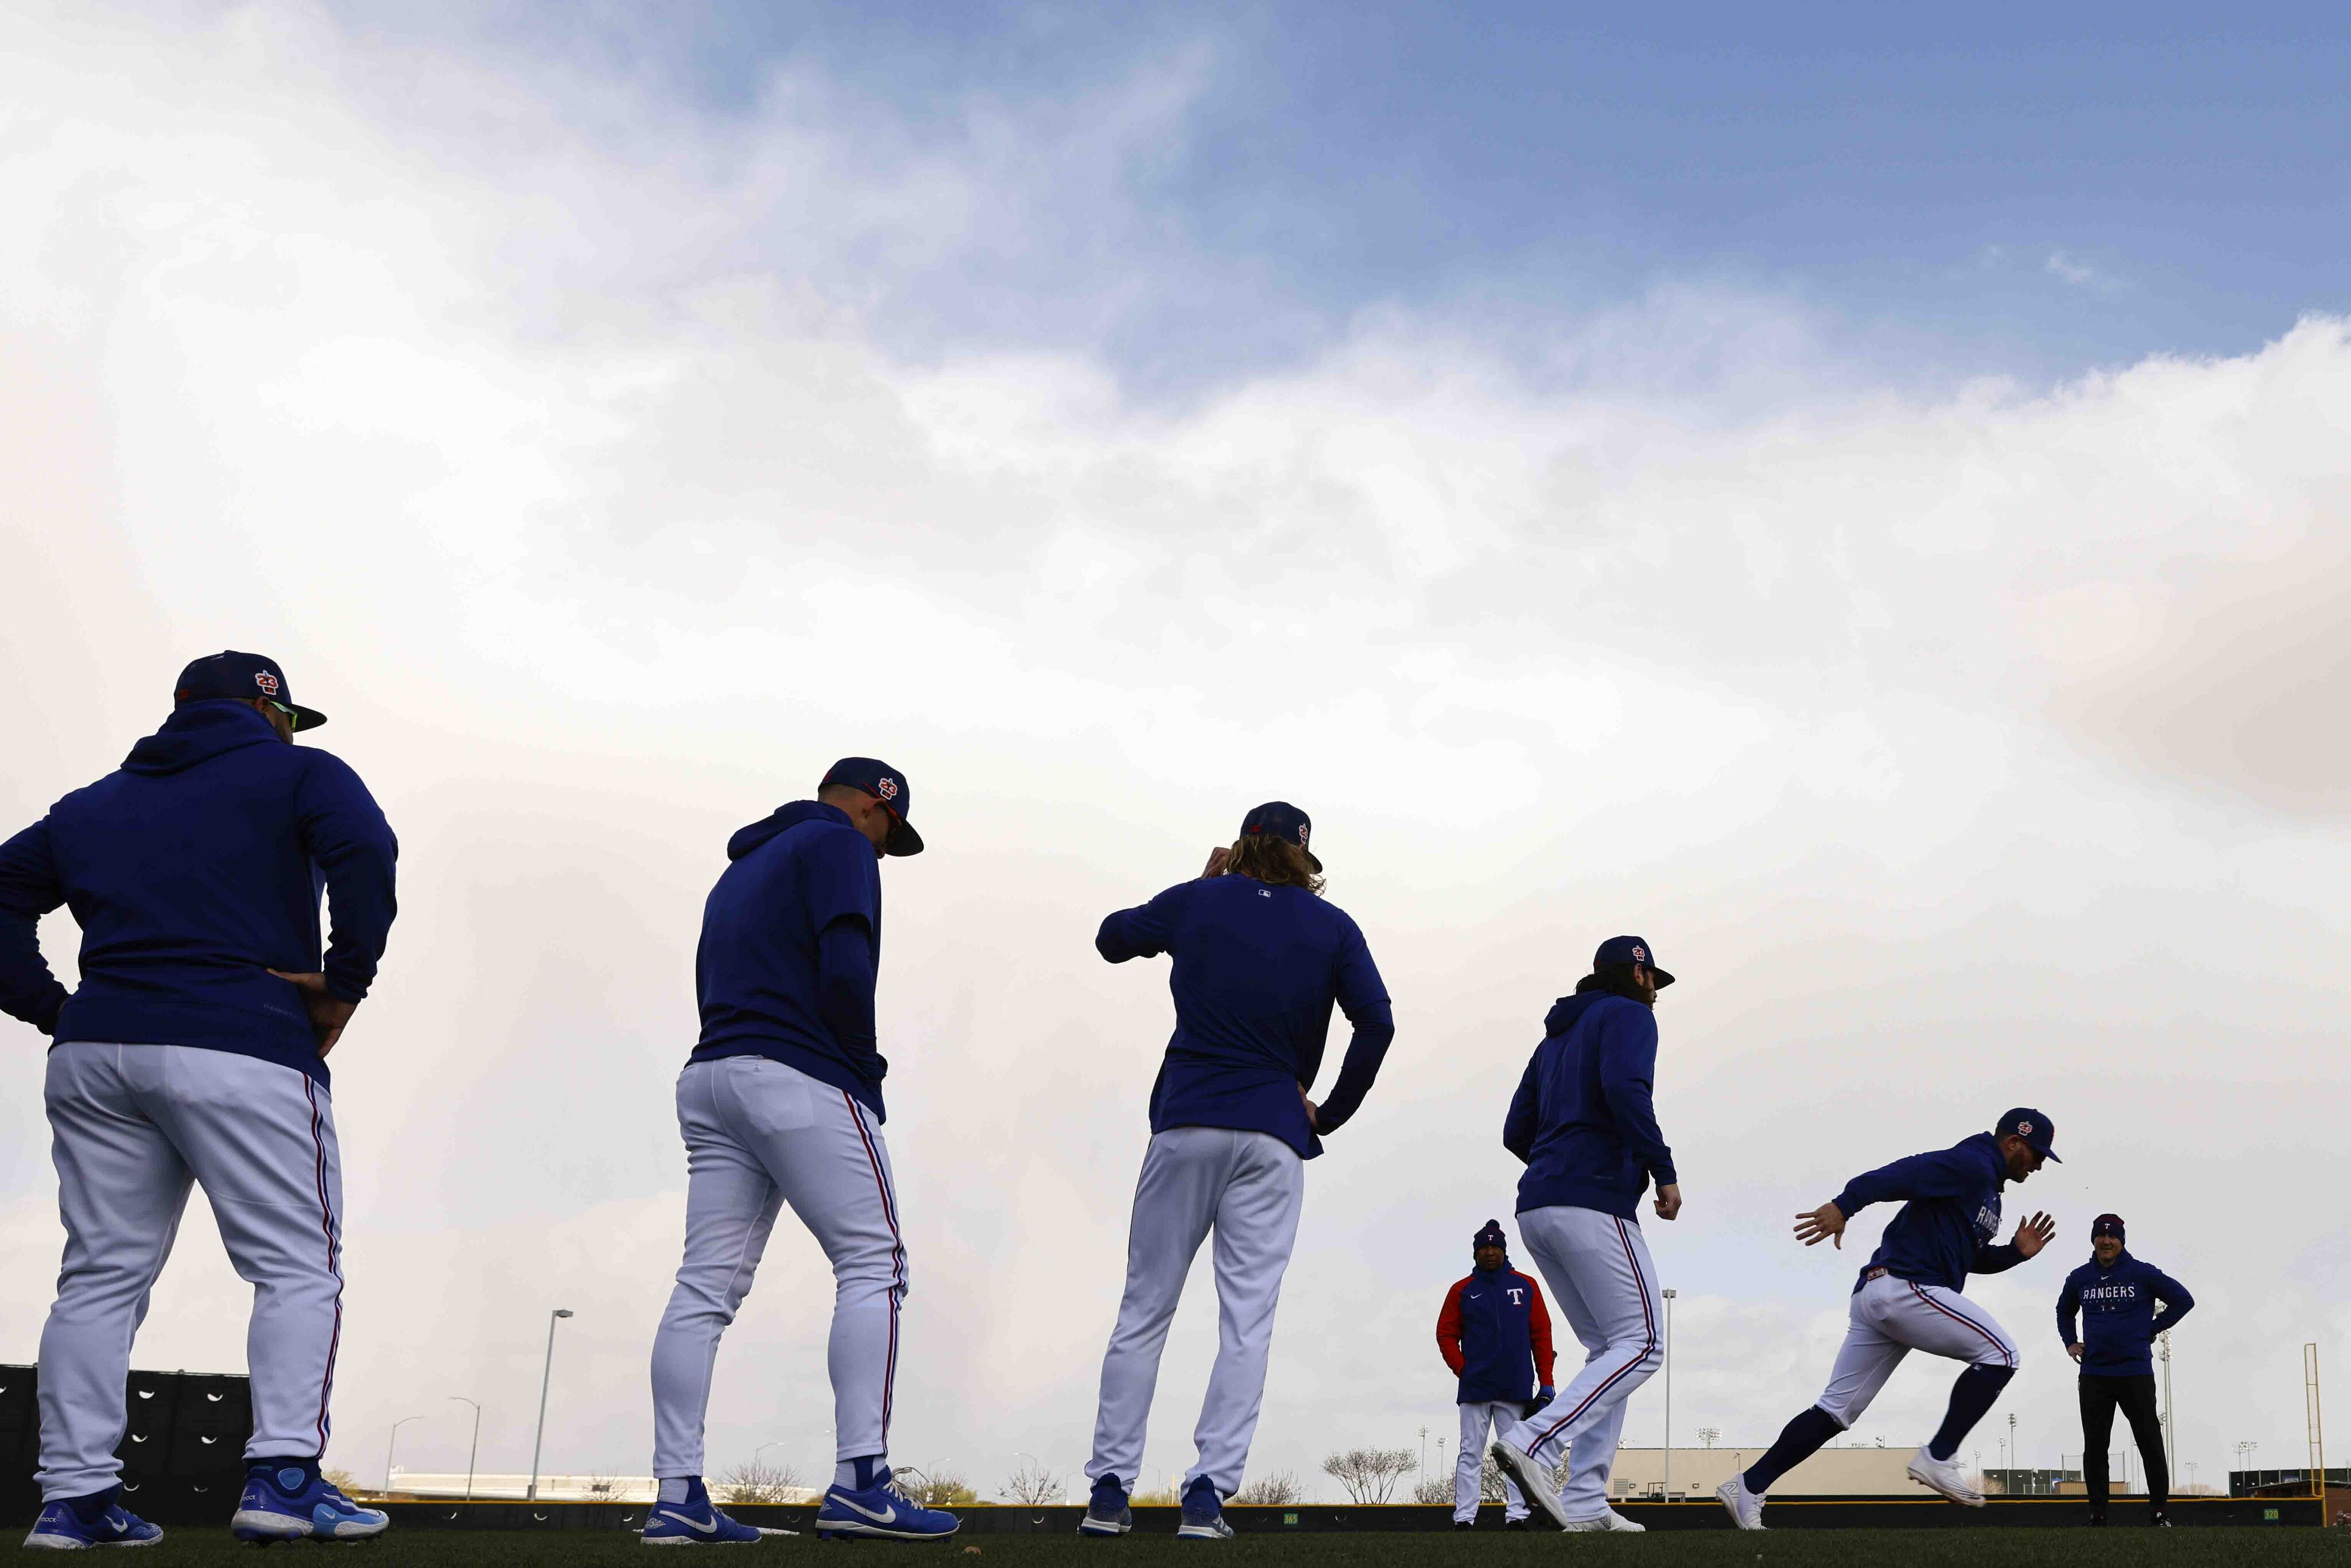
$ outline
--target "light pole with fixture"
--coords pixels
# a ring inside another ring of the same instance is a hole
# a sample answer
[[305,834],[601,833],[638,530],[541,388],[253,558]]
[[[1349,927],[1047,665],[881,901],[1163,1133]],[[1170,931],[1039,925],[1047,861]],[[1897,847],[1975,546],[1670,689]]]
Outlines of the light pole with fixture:
[[424,1418],[419,1415],[397,1419],[392,1425],[388,1441],[384,1490],[386,1496],[390,1494],[392,1488],[392,1458],[399,1428],[409,1422]]
[[464,1499],[471,1500],[478,1447],[478,1437],[482,1408],[478,1403],[465,1396],[448,1396],[453,1400],[468,1404],[474,1410],[472,1440],[469,1448],[468,1469]]
[[549,1384],[551,1377],[551,1363],[557,1321],[574,1316],[569,1309],[554,1309],[550,1316],[542,1382],[542,1392],[529,1484],[527,1492],[527,1499],[536,1500]]

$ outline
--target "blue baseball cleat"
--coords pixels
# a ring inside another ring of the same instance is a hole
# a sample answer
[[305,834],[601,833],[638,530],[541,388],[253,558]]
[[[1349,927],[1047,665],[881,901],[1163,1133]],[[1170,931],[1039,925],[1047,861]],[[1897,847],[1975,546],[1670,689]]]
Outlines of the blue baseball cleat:
[[382,1534],[391,1521],[386,1512],[356,1505],[330,1483],[298,1463],[274,1464],[265,1460],[249,1469],[246,1487],[231,1521],[232,1534],[239,1541],[261,1542],[302,1539],[355,1541]]
[[761,1530],[736,1521],[710,1502],[704,1481],[699,1477],[688,1479],[685,1500],[678,1502],[656,1501],[650,1509],[641,1535],[646,1546],[742,1544],[758,1542],[763,1538]]
[[820,1539],[872,1539],[914,1541],[941,1540],[954,1535],[959,1527],[959,1520],[952,1513],[914,1504],[888,1488],[889,1472],[884,1469],[872,1487],[861,1490],[834,1485],[827,1490],[814,1522]]
[[1078,1526],[1081,1534],[1101,1536],[1120,1536],[1132,1531],[1132,1511],[1129,1506],[1129,1495],[1114,1475],[1106,1475],[1096,1479],[1092,1488],[1086,1514]]
[[74,1550],[104,1547],[137,1547],[152,1545],[163,1539],[162,1530],[128,1512],[120,1504],[117,1492],[110,1492],[105,1509],[87,1518],[74,1505],[74,1500],[58,1500],[46,1503],[23,1545],[26,1550]]
[[1232,1538],[1236,1533],[1222,1513],[1220,1498],[1212,1481],[1205,1475],[1195,1479],[1183,1496],[1181,1521],[1176,1532],[1178,1539],[1221,1540]]

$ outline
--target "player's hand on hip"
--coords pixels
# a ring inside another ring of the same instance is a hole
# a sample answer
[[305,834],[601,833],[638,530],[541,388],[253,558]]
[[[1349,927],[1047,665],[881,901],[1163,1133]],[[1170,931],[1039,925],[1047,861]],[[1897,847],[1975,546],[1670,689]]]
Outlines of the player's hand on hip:
[[1677,1183],[1662,1185],[1657,1187],[1653,1207],[1656,1215],[1663,1219],[1669,1221],[1676,1219],[1682,1207],[1682,1198]]
[[317,1042],[318,1054],[322,1060],[330,1052],[358,1005],[335,996],[329,990],[323,972],[293,973],[271,969],[266,972],[297,986],[301,992],[308,1017]]
[[1217,846],[1210,852],[1201,875],[1203,879],[1217,877],[1225,873],[1230,856],[1230,846]]
[[2067,1346],[2068,1353],[2077,1364],[2081,1362],[2084,1354],[2084,1346],[2079,1343],[2072,1343]]
[[2036,1213],[2021,1224],[2012,1241],[2022,1257],[2029,1259],[2038,1254],[2055,1236],[2057,1228],[2053,1218],[2045,1213]]
[[1832,1200],[1812,1212],[1798,1214],[1793,1234],[1808,1248],[1823,1239],[1833,1239],[1837,1249],[1842,1249],[1842,1237],[1845,1228],[1846,1218]]
[[1320,1134],[1319,1106],[1310,1096],[1305,1085],[1300,1084],[1299,1093],[1311,1130]]

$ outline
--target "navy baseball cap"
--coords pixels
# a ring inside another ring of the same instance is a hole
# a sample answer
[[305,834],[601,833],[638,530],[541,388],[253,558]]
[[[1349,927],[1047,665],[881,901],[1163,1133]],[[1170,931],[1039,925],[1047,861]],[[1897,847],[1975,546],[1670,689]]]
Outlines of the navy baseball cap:
[[1675,977],[1656,965],[1653,947],[1642,938],[1635,936],[1619,936],[1604,942],[1596,951],[1593,961],[1595,971],[1603,965],[1613,964],[1627,965],[1639,964],[1648,967],[1655,985],[1660,989],[1674,983]]
[[2094,1239],[2109,1235],[2120,1241],[2126,1239],[2125,1223],[2121,1217],[2110,1212],[2101,1214],[2093,1221],[2092,1235]]
[[1309,846],[1311,828],[1311,820],[1305,812],[1287,802],[1271,800],[1252,810],[1246,815],[1239,836],[1267,836],[1294,841],[1304,852],[1310,869],[1319,874],[1324,868]]
[[881,800],[892,814],[893,823],[883,849],[885,853],[895,857],[921,853],[925,841],[907,821],[911,794],[904,774],[878,759],[864,758],[845,758],[835,763],[820,781],[820,789],[839,785],[858,789]]
[[1999,1135],[2013,1134],[2023,1138],[2031,1148],[2049,1160],[2063,1163],[2052,1147],[2053,1125],[2046,1115],[2032,1108],[2019,1107],[2004,1113],[1993,1130]]
[[182,672],[175,685],[175,702],[224,699],[265,699],[289,715],[296,732],[322,727],[328,721],[322,713],[293,704],[284,674],[275,661],[259,654],[230,651],[192,661]]

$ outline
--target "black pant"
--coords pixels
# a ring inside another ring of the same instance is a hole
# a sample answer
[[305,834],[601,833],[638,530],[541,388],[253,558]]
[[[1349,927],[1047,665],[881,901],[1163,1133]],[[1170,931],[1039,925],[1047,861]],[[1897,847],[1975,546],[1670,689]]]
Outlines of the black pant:
[[2083,1374],[2079,1377],[2079,1397],[2085,1448],[2084,1468],[2091,1517],[2105,1518],[2109,1492],[2108,1450],[2115,1411],[2119,1407],[2129,1424],[2143,1461],[2153,1515],[2163,1517],[2168,1502],[2168,1475],[2157,1406],[2156,1380],[2152,1374],[2134,1376],[2109,1376]]

